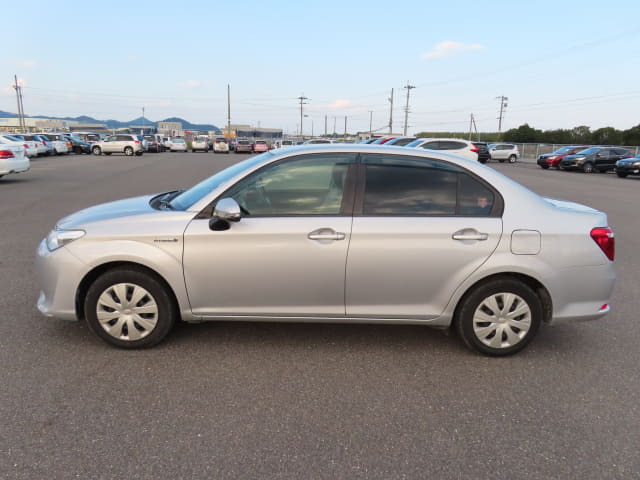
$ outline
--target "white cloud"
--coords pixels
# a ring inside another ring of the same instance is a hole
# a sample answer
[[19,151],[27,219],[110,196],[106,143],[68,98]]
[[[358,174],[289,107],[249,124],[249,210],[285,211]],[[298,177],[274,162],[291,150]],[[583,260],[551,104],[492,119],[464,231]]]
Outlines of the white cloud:
[[334,110],[342,109],[350,107],[352,102],[350,100],[346,99],[338,99],[329,105],[329,109]]
[[448,41],[444,41],[435,45],[432,50],[421,55],[421,59],[440,58],[450,56],[459,53],[467,51],[484,49],[485,47],[479,44],[465,44],[461,42]]
[[196,88],[200,86],[201,86],[201,82],[196,80],[189,80],[178,83],[180,86],[186,88]]

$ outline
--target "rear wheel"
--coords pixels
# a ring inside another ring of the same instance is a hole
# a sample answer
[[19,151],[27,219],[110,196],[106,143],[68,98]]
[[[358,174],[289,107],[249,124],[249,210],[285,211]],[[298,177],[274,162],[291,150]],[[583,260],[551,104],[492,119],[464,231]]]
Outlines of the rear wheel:
[[509,156],[508,161],[509,159],[509,163],[515,163],[517,159],[516,155],[513,155]]
[[132,156],[134,153],[133,148],[129,147],[125,147],[124,150],[124,154],[127,156]]
[[590,162],[586,162],[583,166],[583,172],[586,173],[592,173],[594,172],[594,168],[592,163]]
[[108,271],[96,279],[87,292],[84,303],[84,310],[88,325],[92,332],[109,344],[123,348],[140,348],[153,346],[165,338],[175,322],[176,311],[172,298],[162,283],[154,276],[144,271],[133,268],[122,268]]
[[[92,153],[95,155],[101,155],[101,148],[97,146],[94,146],[92,149]],[[54,151],[55,153],[55,150]]]
[[455,326],[464,343],[471,349],[489,356],[501,356],[513,354],[525,348],[535,335],[542,321],[543,311],[541,301],[531,288],[518,280],[505,278],[492,280],[478,286],[464,297],[456,313]]

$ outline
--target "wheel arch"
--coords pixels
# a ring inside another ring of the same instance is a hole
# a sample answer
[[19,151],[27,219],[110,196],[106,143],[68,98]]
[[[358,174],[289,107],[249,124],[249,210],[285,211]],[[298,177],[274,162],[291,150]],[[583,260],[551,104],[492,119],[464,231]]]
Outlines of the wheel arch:
[[170,297],[178,319],[180,319],[180,307],[177,296],[169,283],[155,270],[145,265],[130,261],[112,261],[96,266],[85,275],[80,282],[76,291],[75,304],[76,315],[79,320],[84,320],[84,302],[88,291],[90,287],[97,278],[108,271],[125,268],[129,268],[141,271],[152,276],[164,286]]
[[467,288],[459,298],[456,304],[451,324],[452,327],[458,321],[459,315],[459,311],[465,300],[476,288],[487,282],[499,279],[510,279],[519,281],[526,285],[533,290],[540,300],[543,311],[543,323],[550,323],[553,312],[553,305],[551,296],[548,290],[540,281],[533,277],[523,273],[513,272],[500,272],[488,276],[478,280]]

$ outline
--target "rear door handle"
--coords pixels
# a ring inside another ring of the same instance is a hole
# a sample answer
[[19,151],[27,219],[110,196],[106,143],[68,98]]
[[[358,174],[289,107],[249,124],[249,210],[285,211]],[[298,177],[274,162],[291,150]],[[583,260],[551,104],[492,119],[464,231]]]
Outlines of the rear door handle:
[[343,240],[346,238],[346,234],[341,232],[337,232],[332,229],[322,228],[323,229],[314,230],[308,234],[308,238],[312,240]]
[[474,231],[467,230],[463,230],[456,232],[452,235],[452,239],[456,240],[467,241],[484,241],[488,239],[488,233],[481,233]]

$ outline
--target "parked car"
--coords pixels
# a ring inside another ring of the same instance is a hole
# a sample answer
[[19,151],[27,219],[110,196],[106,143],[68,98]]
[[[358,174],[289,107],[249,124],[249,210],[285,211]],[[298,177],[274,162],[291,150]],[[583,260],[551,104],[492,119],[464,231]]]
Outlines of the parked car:
[[24,134],[21,136],[27,140],[35,141],[37,145],[37,156],[50,156],[53,150],[53,145],[41,136],[37,134]]
[[77,154],[92,154],[92,144],[84,141],[78,138],[72,136],[68,136],[64,137],[71,143],[71,151]]
[[52,144],[53,148],[52,154],[57,155],[61,155],[69,153],[69,148],[67,145],[67,140],[63,139],[63,135],[52,133],[47,133],[45,134],[38,134],[43,138]]
[[614,169],[618,160],[633,157],[633,154],[628,150],[618,147],[592,147],[580,151],[575,154],[566,156],[559,162],[559,168],[563,170],[580,170],[586,173],[598,172],[603,173]]
[[519,149],[517,145],[500,143],[501,144],[492,144],[488,145],[490,157],[492,160],[496,160],[502,163],[505,161],[509,161],[509,163],[515,163],[519,159],[520,155]]
[[170,150],[171,138],[169,137],[162,137],[162,144],[164,148],[165,151]]
[[103,139],[105,135],[103,134],[96,133],[90,132],[72,132],[72,134],[71,135],[84,141],[89,143],[93,143],[98,142]]
[[385,143],[385,145],[392,146],[405,146],[410,143],[416,140],[418,138],[416,137],[397,137],[399,138],[394,138]]
[[616,161],[615,171],[618,177],[623,178],[627,177],[629,175],[640,175],[640,152],[633,157],[630,157]]
[[478,148],[471,142],[466,140],[453,138],[449,139],[445,138],[420,138],[406,145],[406,147],[436,151],[449,154],[458,155],[474,161],[478,161]]
[[164,151],[164,147],[160,136],[153,134],[142,135],[147,142],[148,147],[148,151],[158,153]]
[[478,149],[477,154],[478,156],[477,161],[483,164],[490,160],[490,156],[488,146],[486,142],[475,141],[471,143]]
[[30,161],[26,154],[24,146],[11,142],[5,141],[3,135],[0,139],[0,178],[8,174],[21,173],[28,171],[30,168]]
[[362,322],[429,325],[442,328],[453,327],[471,349],[490,355],[508,355],[523,349],[534,337],[542,324],[602,318],[609,310],[615,275],[614,261],[615,238],[604,213],[579,204],[543,198],[496,171],[464,158],[418,149],[356,145],[326,145],[291,148],[252,157],[210,177],[189,189],[136,197],[91,207],[59,220],[38,247],[36,266],[41,286],[37,307],[45,316],[86,320],[91,331],[108,343],[123,348],[149,347],[163,340],[176,321],[279,319],[298,321]]
[[92,153],[95,155],[100,155],[103,153],[106,155],[110,155],[113,153],[122,153],[128,156],[136,155],[141,156],[144,152],[144,146],[140,136],[132,134],[119,134],[106,137],[105,139],[92,145]]
[[381,137],[376,139],[370,143],[376,145],[381,145],[385,144],[390,141],[394,139],[399,137]]
[[293,146],[294,142],[291,140],[283,140],[280,142],[280,146],[282,147],[286,147]]
[[173,138],[170,142],[170,146],[169,148],[170,152],[184,151],[185,153],[188,149],[187,148],[187,144],[185,140],[181,138]]
[[198,151],[209,152],[209,141],[208,137],[200,136],[192,138],[191,143],[191,151],[194,152]]
[[303,144],[329,144],[333,143],[333,141],[329,139],[317,138],[313,138],[315,139],[310,139],[303,142]]
[[252,151],[255,153],[261,153],[265,152],[269,150],[267,142],[262,140],[258,140],[253,143],[252,147]]
[[235,150],[236,153],[252,153],[253,151],[251,142],[248,140],[237,140]]
[[575,154],[580,151],[590,147],[584,146],[564,146],[551,153],[539,155],[537,159],[537,163],[541,168],[546,169],[550,167],[554,167],[559,169],[559,164],[562,159],[566,156]]
[[[31,157],[44,156],[47,150],[42,141],[42,140],[36,138],[32,135],[26,134],[17,134],[13,133],[12,136],[27,143],[27,148],[28,156]],[[35,155],[34,152],[34,147],[35,149]]]
[[213,148],[213,152],[216,153],[224,153],[228,154],[229,152],[229,146],[227,142],[227,139],[223,137],[217,137],[214,139]]
[[0,134],[0,141],[6,144],[11,144],[18,145],[23,147],[25,156],[30,157],[36,157],[38,153],[36,142],[32,141],[28,141],[23,138],[17,134]]

